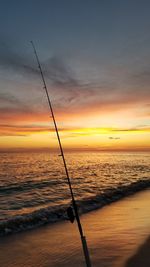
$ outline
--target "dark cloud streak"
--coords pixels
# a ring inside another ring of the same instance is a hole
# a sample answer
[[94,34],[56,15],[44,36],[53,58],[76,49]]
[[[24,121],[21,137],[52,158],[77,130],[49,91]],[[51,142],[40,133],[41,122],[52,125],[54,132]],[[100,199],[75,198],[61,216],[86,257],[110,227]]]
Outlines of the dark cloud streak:
[[37,75],[37,71],[36,69],[32,67],[31,60],[27,55],[25,56],[21,55],[13,49],[13,43],[11,48],[11,45],[4,42],[2,43],[1,41],[0,46],[0,67],[7,70],[7,71],[10,70],[16,72],[18,72],[24,74]]
[[[17,53],[15,50],[11,45],[1,41],[0,46],[0,67],[8,71],[9,70],[19,73],[23,75],[29,75],[29,74],[35,78],[35,76],[40,75],[34,54],[33,52],[32,57],[28,54],[24,55],[24,53],[20,54],[19,51]],[[60,87],[82,87],[82,85],[75,76],[71,70],[64,62],[60,57],[53,56],[44,62],[41,62],[41,63],[45,77],[49,80],[51,84]]]
[[122,138],[119,137],[109,137],[110,140],[118,140]]

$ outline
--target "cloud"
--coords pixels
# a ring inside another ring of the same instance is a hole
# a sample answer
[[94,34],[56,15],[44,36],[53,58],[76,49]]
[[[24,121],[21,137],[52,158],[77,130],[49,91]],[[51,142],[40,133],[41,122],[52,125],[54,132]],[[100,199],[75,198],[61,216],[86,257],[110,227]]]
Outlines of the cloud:
[[118,140],[122,138],[118,137],[109,137],[109,139],[114,140]]
[[8,43],[4,41],[5,42],[0,42],[0,67],[7,70],[7,71],[9,70],[17,72],[24,74],[30,74],[34,75],[38,73],[37,69],[33,68],[31,62],[32,62],[30,57],[28,55],[20,54],[13,48],[13,43],[8,44]]
[[25,136],[35,133],[39,133],[47,131],[53,131],[53,129],[50,129],[50,127],[35,125],[20,125],[0,124],[0,136]]
[[78,80],[75,76],[71,70],[72,69],[68,67],[60,57],[53,56],[45,62],[44,67],[46,74],[46,75],[50,80],[53,84],[59,87],[66,86],[73,87],[77,87],[81,85]]
[[136,127],[126,128],[112,128],[111,131],[114,132],[121,132],[119,133],[123,132],[121,133],[126,132],[131,132],[129,133],[134,132],[150,132],[150,125],[137,125]]
[[[40,63],[42,64],[44,74],[47,82],[48,88],[54,109],[59,116],[64,116],[67,112],[67,116],[70,116],[78,114],[85,114],[98,112],[99,114],[110,113],[135,107],[145,107],[148,103],[150,95],[149,85],[150,83],[149,72],[148,68],[143,71],[138,71],[136,70],[126,76],[126,81],[120,81],[119,78],[120,71],[118,68],[116,73],[114,72],[106,77],[105,80],[97,82],[90,82],[90,76],[87,81],[76,76],[75,72],[66,62],[62,57],[54,56]],[[13,71],[13,72],[21,74],[31,78],[36,85],[37,79],[40,75],[34,54],[30,55],[20,51],[15,48],[13,43],[4,42],[0,44],[0,67],[4,69]],[[27,118],[30,109],[30,113],[39,115],[38,109],[34,109],[36,103],[25,105],[24,101],[21,101],[12,95],[7,93],[0,96],[1,98],[2,107],[0,111],[4,119],[10,117],[16,119],[18,114],[19,117],[27,115]],[[42,109],[46,108],[40,113],[43,121],[46,117],[46,113],[47,111],[46,106]],[[149,114],[148,110],[144,111],[144,114]]]
[[[61,127],[60,126],[59,131],[61,134],[61,138],[73,138],[83,136],[88,136],[101,135],[119,133],[117,134],[131,133],[146,132],[150,132],[150,127],[149,125],[145,125],[143,126],[139,126],[132,128],[115,128],[93,127],[89,128],[79,127]],[[17,124],[2,124],[1,122],[0,127],[0,136],[27,136],[31,134],[43,133],[47,132],[51,133],[55,133],[55,130],[53,124],[49,125],[51,126],[45,125],[40,125],[37,123],[36,125],[30,124],[21,124],[23,125]],[[118,136],[119,137],[109,136],[111,137],[107,137],[111,140],[118,140],[122,138]]]
[[[52,124],[51,126],[47,126],[36,124],[37,125],[29,124],[2,124],[1,122],[0,127],[0,136],[27,136],[31,134],[43,133],[46,132],[55,133],[54,125]],[[69,128],[65,128],[61,127],[60,132],[68,132],[72,129]]]
[[37,117],[37,111],[35,111],[34,107],[33,107],[27,103],[20,99],[9,93],[0,92],[0,114],[1,114],[0,118],[0,122],[12,121],[16,121],[18,118],[21,122],[24,117],[28,118],[36,115]]
[[[51,90],[50,94],[54,100],[54,106],[56,106],[56,109],[62,111],[62,109],[71,106],[76,106],[76,104],[84,106],[83,102],[91,96],[95,95],[95,89],[92,89],[93,85],[79,80],[69,66],[59,57],[54,56],[43,62],[41,62],[43,70],[48,86]],[[0,67],[8,72],[9,69],[15,73],[23,74],[21,75],[28,77],[29,74],[34,80],[35,83],[38,75],[40,78],[40,76],[37,64],[35,58],[28,55],[20,54],[19,49],[17,53],[13,45],[11,47],[11,41],[10,44],[6,43],[0,43]],[[5,108],[1,109],[1,113],[3,116],[6,111],[6,115],[11,113],[15,115],[15,112],[20,114],[22,109],[22,114],[24,111],[25,105],[23,100],[22,102],[16,97],[9,93],[1,93],[0,98],[1,98],[1,102]],[[24,93],[24,89],[22,89],[22,94]]]
[[9,106],[7,107],[13,106],[17,107],[16,106],[19,108],[20,107],[24,109],[27,108],[28,105],[23,102],[25,101],[18,100],[20,99],[11,94],[7,92],[8,93],[0,92],[0,103],[1,107],[4,106]]
[[148,85],[149,87],[150,83],[150,66],[146,66],[146,68],[144,65],[143,69],[137,70],[136,70],[131,74],[131,78],[133,82],[139,86],[141,86],[141,85],[145,87],[146,86]]
[[[33,76],[34,79],[38,74],[40,77],[40,74],[34,53],[32,53],[32,56],[24,52],[21,53],[14,48],[14,45],[11,41],[9,45],[7,41],[3,41],[5,42],[0,42],[0,67],[3,69],[9,70],[20,73],[24,75],[29,75],[29,74]],[[71,70],[71,68],[65,63],[61,57],[56,56],[52,56],[52,57],[46,60],[45,62],[41,61],[41,65],[43,70],[44,75],[51,83],[52,84],[58,87],[69,87],[82,86]]]

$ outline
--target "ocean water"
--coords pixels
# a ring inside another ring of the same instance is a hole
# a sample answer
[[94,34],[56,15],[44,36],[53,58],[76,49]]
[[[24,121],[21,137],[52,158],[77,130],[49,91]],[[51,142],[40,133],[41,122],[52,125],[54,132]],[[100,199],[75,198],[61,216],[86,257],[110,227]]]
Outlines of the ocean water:
[[[28,228],[32,228],[42,224],[53,222],[63,219],[67,219],[66,209],[71,203],[70,194],[65,174],[61,157],[54,153],[49,152],[19,153],[1,153],[0,170],[0,234],[2,235],[23,230]],[[150,153],[111,153],[74,152],[66,154],[66,159],[74,193],[80,213],[86,212],[100,207],[125,196],[150,186]]]

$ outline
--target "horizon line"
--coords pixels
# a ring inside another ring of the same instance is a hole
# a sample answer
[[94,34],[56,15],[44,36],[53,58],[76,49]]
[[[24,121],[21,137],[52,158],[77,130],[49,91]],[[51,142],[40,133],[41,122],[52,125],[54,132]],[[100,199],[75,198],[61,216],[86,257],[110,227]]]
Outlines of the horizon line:
[[[77,148],[63,148],[65,152],[150,152],[150,147],[146,147],[148,148],[115,148],[117,149],[111,148]],[[21,147],[19,148],[4,148],[0,149],[0,153],[4,153],[19,152],[48,152],[59,153],[59,148],[52,148],[44,147],[38,148],[40,147],[34,148],[25,148]]]

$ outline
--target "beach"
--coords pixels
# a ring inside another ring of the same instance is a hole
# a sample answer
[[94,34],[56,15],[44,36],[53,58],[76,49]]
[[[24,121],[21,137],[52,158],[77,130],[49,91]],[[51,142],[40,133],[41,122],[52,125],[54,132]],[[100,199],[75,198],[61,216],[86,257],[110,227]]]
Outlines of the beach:
[[150,105],[150,36],[149,32],[150,24],[150,1],[131,1],[127,0],[113,1],[37,1],[33,0],[21,1],[1,1],[0,16],[1,20],[0,43],[0,267],[150,267]]
[[[142,261],[139,260],[147,255],[150,241],[149,239],[143,247],[142,245],[149,236],[150,224],[149,212],[150,200],[150,190],[148,189],[135,194],[96,210],[88,213],[81,216],[81,220],[88,244],[93,267],[104,267],[108,266],[115,267],[147,267],[150,265],[140,265]],[[64,266],[80,267],[85,266],[80,240],[76,224],[75,225],[67,221],[53,224],[48,224],[44,226],[24,232],[15,234],[9,236],[1,237],[0,242],[0,266],[5,267],[66,267]],[[138,258],[139,266],[136,261]]]

